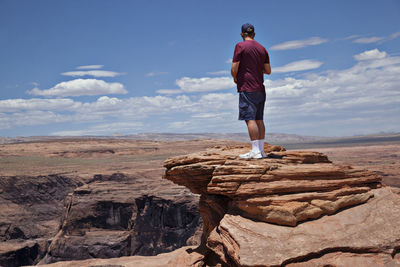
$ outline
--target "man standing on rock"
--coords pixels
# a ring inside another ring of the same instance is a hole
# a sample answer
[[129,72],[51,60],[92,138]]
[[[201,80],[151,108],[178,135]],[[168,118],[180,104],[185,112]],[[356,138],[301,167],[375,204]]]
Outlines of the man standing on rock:
[[264,82],[264,74],[270,74],[271,70],[268,53],[265,48],[254,39],[255,33],[253,25],[246,23],[241,27],[241,35],[244,41],[236,44],[231,69],[231,74],[237,86],[237,90],[239,94],[239,120],[245,120],[247,125],[252,147],[251,151],[245,154],[240,155],[240,158],[249,159],[259,159],[267,156],[264,151],[265,128],[263,120],[264,106],[266,98]]

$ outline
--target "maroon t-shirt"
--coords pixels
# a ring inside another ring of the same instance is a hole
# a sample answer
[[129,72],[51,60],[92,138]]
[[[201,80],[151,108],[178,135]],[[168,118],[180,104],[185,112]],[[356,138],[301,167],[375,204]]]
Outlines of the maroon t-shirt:
[[236,62],[240,61],[239,66],[237,77],[237,86],[238,92],[243,91],[248,92],[252,92],[265,91],[264,82],[263,69],[264,71],[264,64],[269,64],[269,56],[265,48],[255,40],[246,40],[239,43],[235,47],[234,55],[232,61]]

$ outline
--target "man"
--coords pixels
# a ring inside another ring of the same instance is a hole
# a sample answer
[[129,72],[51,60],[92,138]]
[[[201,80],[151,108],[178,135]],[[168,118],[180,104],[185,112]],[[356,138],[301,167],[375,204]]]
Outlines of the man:
[[245,154],[240,155],[241,158],[248,159],[258,159],[267,157],[264,151],[265,128],[263,118],[265,99],[264,74],[270,74],[271,70],[268,53],[265,48],[254,39],[255,35],[254,26],[247,23],[241,27],[241,36],[244,42],[239,42],[235,47],[231,70],[231,74],[237,86],[237,90],[239,94],[239,120],[245,120],[252,145],[251,151]]

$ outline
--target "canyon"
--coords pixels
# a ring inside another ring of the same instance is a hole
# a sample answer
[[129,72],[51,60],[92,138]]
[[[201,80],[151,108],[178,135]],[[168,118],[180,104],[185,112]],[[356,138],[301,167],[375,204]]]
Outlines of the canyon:
[[232,141],[210,140],[192,140],[168,142],[143,140],[94,140],[69,139],[63,140],[2,145],[0,151],[1,190],[0,195],[0,237],[2,241],[0,252],[0,265],[5,266],[44,264],[51,266],[85,266],[99,265],[128,266],[317,266],[323,262],[335,266],[349,266],[353,263],[373,263],[377,266],[396,266],[399,260],[398,190],[399,145],[392,144],[346,148],[324,148],[298,151],[286,150],[279,146],[266,146],[270,157],[259,161],[245,161],[237,159],[237,155],[248,148],[247,144]]

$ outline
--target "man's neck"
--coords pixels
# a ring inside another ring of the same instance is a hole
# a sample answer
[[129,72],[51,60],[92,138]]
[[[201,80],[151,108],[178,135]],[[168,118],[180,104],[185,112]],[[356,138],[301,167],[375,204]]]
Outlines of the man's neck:
[[244,41],[249,40],[253,40],[255,39],[250,37],[246,37],[245,36]]

